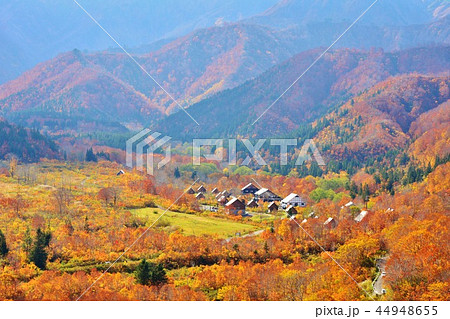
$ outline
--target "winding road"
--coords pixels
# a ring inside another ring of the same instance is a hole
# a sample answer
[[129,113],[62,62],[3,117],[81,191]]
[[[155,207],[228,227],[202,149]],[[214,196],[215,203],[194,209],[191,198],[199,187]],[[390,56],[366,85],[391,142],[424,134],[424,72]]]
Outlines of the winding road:
[[374,281],[373,286],[373,290],[375,294],[380,295],[384,294],[383,291],[383,279],[386,275],[385,271],[385,267],[387,259],[388,258],[385,257],[381,258],[376,261],[376,265],[380,272],[380,273],[376,280]]

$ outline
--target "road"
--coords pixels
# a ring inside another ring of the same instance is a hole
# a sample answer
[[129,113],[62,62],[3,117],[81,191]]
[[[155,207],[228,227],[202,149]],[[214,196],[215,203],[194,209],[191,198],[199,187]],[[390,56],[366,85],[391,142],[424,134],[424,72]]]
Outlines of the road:
[[380,295],[384,294],[383,293],[383,279],[385,276],[385,267],[387,258],[385,257],[381,258],[376,261],[376,265],[380,272],[380,274],[377,278],[373,284],[373,289],[375,294]]
[[237,236],[226,238],[225,240],[227,243],[231,241],[231,239],[236,238],[241,238],[252,237],[257,236],[263,233],[265,229],[261,229],[263,230],[259,230],[242,236]]

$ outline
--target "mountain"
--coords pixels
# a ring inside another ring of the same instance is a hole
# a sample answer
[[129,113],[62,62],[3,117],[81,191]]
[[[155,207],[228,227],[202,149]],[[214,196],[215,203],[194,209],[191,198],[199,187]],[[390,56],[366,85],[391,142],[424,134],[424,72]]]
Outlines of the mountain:
[[0,160],[4,160],[8,156],[13,154],[25,162],[35,162],[42,158],[46,158],[50,159],[59,157],[57,145],[47,137],[42,135],[37,131],[23,128],[9,123],[0,117]]
[[[253,23],[281,28],[303,25],[321,23],[352,22],[358,18],[370,5],[374,3],[374,0],[283,0],[261,14],[248,19]],[[379,1],[373,5],[369,11],[364,15],[359,24],[381,26],[406,26],[420,24],[425,24],[434,22],[450,13],[450,4],[445,0],[438,0],[434,1],[426,0],[397,0],[395,1]]]
[[[131,52],[140,54],[159,49],[169,39],[174,39],[199,29],[232,21],[266,26],[280,32],[296,33],[293,42],[301,41],[296,53],[319,46],[328,46],[371,2],[367,0],[292,0],[288,1],[266,0],[251,1],[225,0],[198,0],[191,2],[176,0],[162,1],[124,0],[103,1],[99,0],[85,1],[78,1],[106,30]],[[108,47],[117,52],[117,45],[72,1],[44,0],[30,0],[14,1],[0,0],[0,40],[4,44],[0,49],[0,83],[4,83],[15,78],[39,63],[76,48],[82,51],[103,50]],[[449,15],[450,7],[447,1],[398,0],[396,1],[379,1],[364,18],[354,26],[338,45],[346,46],[349,39],[355,39],[351,47],[366,48],[373,46],[391,49],[390,45],[393,38],[396,45],[400,41],[408,43],[408,47],[422,45],[426,42],[442,43],[443,39],[448,41],[448,21],[440,26],[442,31],[436,30],[423,31],[427,26]],[[367,33],[368,32],[382,43],[375,42]],[[403,45],[397,45],[396,49],[407,48]],[[414,39],[417,32],[421,33],[418,39]]]
[[201,125],[192,124],[185,114],[177,113],[170,116],[157,125],[154,129],[180,139],[197,137],[251,136],[272,137],[282,135],[298,128],[301,123],[310,123],[346,101],[394,75],[406,74],[414,72],[425,74],[438,74],[450,71],[450,47],[429,47],[413,49],[390,53],[386,53],[381,50],[363,51],[359,50],[341,49],[327,53],[266,113],[253,126],[252,124],[312,63],[323,50],[317,49],[301,53],[283,63],[272,68],[256,78],[245,83],[239,87],[221,92],[190,107],[189,112]]
[[[93,130],[123,132],[129,128],[135,130],[144,125],[153,124],[164,117],[180,110],[178,105],[172,100],[127,56],[121,52],[106,51],[94,53],[84,53],[74,50],[39,65],[15,80],[0,86],[0,114],[12,121],[28,126],[32,125],[54,133],[76,133]],[[168,43],[155,52],[134,55],[137,61],[185,108],[220,91],[236,87],[250,79],[255,78],[268,69],[291,57],[296,53],[319,43],[327,44],[333,41],[333,35],[344,25],[327,25],[327,31],[312,26],[284,31],[278,31],[262,26],[239,23],[212,27],[198,30]],[[377,44],[390,48],[409,47],[420,38],[430,40],[442,36],[444,44],[450,33],[449,23],[446,28],[415,26],[421,31],[411,32],[399,28],[385,34],[383,30],[356,26],[347,40],[342,39],[342,45],[353,47],[370,47]],[[369,32],[379,32],[368,37]]]
[[[81,50],[102,50],[109,47],[118,47],[73,1],[47,0],[24,0],[18,1],[0,0],[0,39],[3,44],[0,50],[0,84],[12,79],[39,63],[54,57],[58,54],[77,48]],[[235,0],[198,0],[194,2],[179,0],[156,1],[132,0],[113,0],[109,1],[97,0],[79,0],[78,2],[112,35],[124,46],[133,47],[144,45],[166,38],[178,37],[200,28],[211,26],[220,21],[235,21],[246,18],[263,11],[275,4],[276,0],[241,1]]]
[[382,154],[390,150],[400,149],[405,150],[412,143],[410,150],[411,155],[422,160],[426,163],[437,155],[443,156],[450,152],[449,144],[450,104],[450,76],[436,77],[413,74],[393,77],[377,84],[351,100],[325,117],[328,125],[313,138],[329,153],[338,158],[349,157],[360,159],[370,156]]
[[[89,123],[96,122],[96,130],[111,126],[116,130],[123,130],[125,126],[132,126],[152,123],[166,115],[180,109],[129,57],[122,53],[104,52],[85,54],[76,49],[40,64],[17,79],[0,86],[0,114],[13,121],[32,126],[36,125],[52,132],[80,128],[89,128]],[[234,24],[225,26],[199,30],[166,45],[156,52],[135,56],[140,64],[184,106],[194,103],[221,90],[236,86],[290,57],[296,52],[288,36],[284,38],[265,27]]]
[[[348,21],[331,17],[324,20],[314,12],[318,8],[330,10],[339,5],[353,12],[352,1],[348,0],[338,3],[331,1],[283,1],[258,18],[274,16],[306,15],[304,23],[291,25],[287,28],[279,28],[277,22],[273,22],[273,26],[251,24],[260,20],[243,20],[237,24],[221,21],[216,26],[197,30],[171,41],[165,39],[133,49],[134,57],[175,99],[183,108],[187,108],[221,91],[234,88],[256,78],[264,72],[278,64],[293,76],[314,59],[323,48],[304,54],[305,62],[291,68],[284,63],[296,53],[319,47],[328,47],[348,25]],[[180,110],[179,106],[126,55],[115,47],[105,51],[87,53],[77,50],[72,50],[40,64],[16,79],[0,86],[0,114],[9,120],[26,126],[37,127],[53,134],[68,134],[75,135],[86,132],[105,131],[120,133],[151,125]],[[450,16],[439,0],[425,6],[418,5],[414,9],[421,18],[416,21],[427,23],[410,25],[411,21],[407,20],[394,26],[387,26],[382,23],[365,23],[363,19],[351,29],[334,47],[369,49],[376,46],[390,51],[414,47],[418,45],[450,44]],[[16,40],[12,41],[6,27],[0,31],[0,39],[7,43],[7,54],[0,57],[6,75],[11,65],[19,65],[24,52]],[[330,102],[335,96],[340,100],[340,94],[336,95],[319,86],[320,96],[310,99],[319,112],[306,112],[304,120],[309,121],[322,114],[325,107],[318,105]],[[9,13],[18,5],[8,3],[3,9],[6,14],[2,19],[12,22],[16,15]],[[288,121],[283,124],[275,121],[274,126],[287,125],[272,131],[280,132],[295,128],[297,124]],[[298,11],[281,9],[292,5],[305,9]],[[47,14],[56,14],[61,8],[56,4]],[[281,70],[278,79],[281,90],[284,79]],[[100,4],[95,1],[90,4],[93,9],[100,8]],[[32,30],[32,20],[22,27]],[[329,93],[333,96],[326,102],[322,97]],[[388,10],[398,10],[401,1]],[[219,125],[236,125],[236,120],[231,124],[220,121]],[[353,92],[358,90],[359,82],[354,82]],[[117,4],[120,8],[120,2],[112,2],[112,11]],[[165,3],[169,7],[178,1]],[[272,83],[267,86],[272,89],[277,84]],[[228,131],[233,132],[236,128],[230,127]],[[45,5],[38,1],[36,5]],[[17,33],[17,40],[22,37]]]

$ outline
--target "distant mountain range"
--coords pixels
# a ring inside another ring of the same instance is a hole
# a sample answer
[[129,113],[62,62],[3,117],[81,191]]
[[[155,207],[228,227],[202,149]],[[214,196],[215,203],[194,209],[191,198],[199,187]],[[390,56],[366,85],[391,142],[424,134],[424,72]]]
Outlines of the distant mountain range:
[[193,137],[252,136],[280,136],[298,128],[300,124],[312,122],[342,104],[392,76],[414,73],[429,74],[448,74],[450,70],[450,47],[440,47],[411,49],[392,53],[386,53],[380,50],[365,51],[345,49],[339,49],[327,54],[302,78],[266,113],[253,126],[252,124],[296,79],[315,59],[321,53],[320,49],[303,52],[283,63],[272,68],[253,80],[247,82],[233,89],[221,92],[190,107],[189,112],[201,124],[198,126],[182,113],[173,114],[159,123],[155,129],[179,139],[189,139]]
[[[103,2],[98,0],[82,3],[120,42],[125,44],[134,57],[201,125],[196,125],[162,89],[153,81],[125,54],[72,2],[26,0],[6,3],[0,7],[0,40],[5,44],[0,50],[1,80],[10,79],[37,62],[56,56],[37,65],[15,79],[0,85],[0,114],[10,122],[58,136],[77,136],[92,132],[127,134],[148,126],[180,140],[196,137],[258,137],[295,135],[304,124],[316,123],[320,118],[331,123],[314,133],[324,141],[325,147],[336,154],[342,154],[351,149],[358,151],[369,147],[357,142],[371,139],[364,135],[365,130],[376,132],[377,141],[396,148],[404,142],[418,153],[427,144],[439,148],[445,134],[445,111],[449,110],[445,92],[437,92],[429,82],[445,87],[450,67],[450,4],[446,1],[402,0],[377,2],[370,11],[341,38],[332,49],[257,122],[251,125],[293,82],[373,1],[365,0],[285,0],[277,2],[273,0],[240,2],[233,0],[223,2],[198,0],[195,5],[177,0],[161,3],[138,0]],[[364,120],[364,112],[378,114],[372,98],[381,94],[392,112]],[[420,108],[420,112],[407,109],[407,103],[428,103],[427,94],[440,104]],[[345,140],[334,141],[332,132],[344,134]],[[433,115],[439,118],[439,124],[428,127]],[[343,133],[350,123],[358,132]],[[379,145],[371,144],[374,152],[385,150]],[[384,134],[385,129],[396,133],[395,137]],[[407,95],[416,91],[417,102]],[[356,124],[351,122],[355,116],[363,118]],[[67,50],[75,47],[89,50]],[[394,87],[400,90],[395,98]]]
[[[280,32],[295,33],[291,38],[293,46],[297,48],[295,53],[319,46],[326,46],[371,4],[373,0],[260,0],[256,1],[220,0],[198,0],[194,2],[175,0],[166,1],[120,0],[109,1],[95,0],[88,1],[79,0],[80,4],[112,35],[132,53],[146,53],[158,49],[168,41],[202,28],[237,21],[241,23],[262,25]],[[109,48],[117,52],[117,45],[72,1],[46,0],[30,0],[14,1],[0,0],[0,40],[3,44],[0,50],[0,84],[15,78],[38,63],[51,59],[60,53],[75,49],[93,51]],[[388,49],[399,49],[421,45],[427,42],[449,43],[448,22],[432,26],[450,13],[450,4],[445,0],[398,0],[394,1],[378,1],[340,44],[344,47],[368,48],[372,46]]]
[[[274,6],[263,13],[248,19],[254,24],[269,25],[272,27],[283,28],[301,25],[324,23],[352,22],[366,10],[375,0],[281,0]],[[404,0],[386,1],[380,0],[364,15],[360,22],[361,24],[387,27],[425,24],[437,21],[450,13],[450,4],[444,0]]]
[[[0,84],[13,79],[40,62],[53,58],[58,54],[77,48],[81,50],[103,50],[109,47],[113,48],[117,46],[72,0],[65,1],[55,0],[24,0],[18,1],[0,0],[0,40],[3,44],[0,48]],[[162,39],[179,37],[197,29],[211,26],[220,21],[237,21],[259,13],[276,4],[277,0],[244,1],[240,0],[198,0],[194,2],[181,0],[166,0],[162,1],[152,0],[77,0],[81,5],[107,30],[123,45],[130,48],[149,44]]]
[[[180,111],[179,106],[172,100],[127,56],[122,52],[83,53],[77,49],[40,64],[15,80],[0,86],[0,114],[12,121],[28,126],[35,126],[51,132],[73,133],[96,130],[125,131],[127,127],[135,131],[144,125],[152,124],[171,114]],[[312,26],[281,31],[276,31],[264,26],[241,24],[231,24],[199,30],[171,42],[154,52],[136,55],[137,61],[185,108],[221,91],[239,86],[291,57],[296,53],[322,44],[327,45],[346,27],[342,24],[323,24],[327,29]],[[439,20],[427,26],[398,27],[387,31],[378,27],[355,26],[354,30],[335,47],[372,47],[378,45],[384,46],[389,50],[427,42],[450,43],[450,24]],[[299,75],[303,70],[295,68]]]

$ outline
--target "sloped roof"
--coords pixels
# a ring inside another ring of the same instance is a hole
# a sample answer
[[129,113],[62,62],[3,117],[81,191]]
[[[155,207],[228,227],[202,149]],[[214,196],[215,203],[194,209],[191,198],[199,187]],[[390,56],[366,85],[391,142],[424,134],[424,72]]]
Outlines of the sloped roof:
[[242,205],[242,203],[238,198],[234,197],[228,202],[227,202],[225,206],[229,206],[236,202],[237,201],[241,203]]
[[282,200],[282,202],[290,202],[292,200],[297,197],[301,197],[298,194],[292,193],[291,194],[287,196],[287,197]]
[[368,213],[368,211],[364,210],[365,211],[361,211],[359,215],[358,213],[358,217],[357,215],[354,220],[357,222],[361,222],[365,217]]
[[334,219],[331,217],[329,217],[324,223],[324,225],[326,225],[333,221]]
[[297,211],[294,206],[290,205],[286,208],[286,212],[292,211],[292,210],[296,212],[297,212]]
[[355,204],[351,201],[347,203],[343,206],[348,207],[352,206]]
[[251,187],[253,188],[260,189],[253,184],[254,183],[250,183],[248,184],[241,189],[242,190],[244,190]]
[[254,205],[259,206],[256,200],[253,199],[249,201],[247,205],[247,206]]

